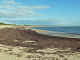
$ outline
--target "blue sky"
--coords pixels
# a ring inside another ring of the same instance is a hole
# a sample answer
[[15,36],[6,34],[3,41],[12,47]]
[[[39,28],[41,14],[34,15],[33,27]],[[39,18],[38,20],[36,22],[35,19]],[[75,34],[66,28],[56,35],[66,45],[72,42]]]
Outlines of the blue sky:
[[80,26],[80,0],[0,0],[0,22],[8,23],[13,24],[21,24],[36,25],[63,25],[76,26]]

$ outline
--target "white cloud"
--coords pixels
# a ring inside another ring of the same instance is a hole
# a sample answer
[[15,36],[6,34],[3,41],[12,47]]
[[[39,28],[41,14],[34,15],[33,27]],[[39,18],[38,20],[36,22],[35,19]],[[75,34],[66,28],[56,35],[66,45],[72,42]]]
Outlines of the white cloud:
[[15,0],[6,1],[4,0],[4,4],[13,4],[11,5],[19,4],[14,1]]
[[67,24],[65,23],[58,23],[61,24]]
[[9,1],[3,1],[2,5],[1,3],[0,6],[0,18],[14,18],[27,17],[31,17],[43,15],[39,13],[35,13],[37,12],[33,10],[40,9],[49,8],[51,8],[45,5],[41,6],[22,6],[14,1],[15,0],[11,0]]
[[45,5],[43,6],[34,6],[30,7],[26,6],[18,6],[19,9],[30,9],[28,10],[39,9],[49,8],[51,8]]
[[[8,22],[8,21],[12,23],[15,22],[20,22],[18,21],[24,22],[25,20],[25,22],[29,21],[34,22],[36,21],[37,22],[43,22],[44,23],[45,21],[46,24],[53,25],[67,25],[65,26],[74,25],[80,25],[80,22],[78,21],[72,22],[74,21],[70,22],[68,20],[64,19],[33,19],[27,18],[29,19],[23,18],[25,19],[21,18],[1,18],[0,21],[3,22]],[[63,20],[64,20],[64,21],[63,22]],[[60,21],[61,21],[61,22],[60,23]],[[31,22],[29,22],[29,23],[30,23]]]

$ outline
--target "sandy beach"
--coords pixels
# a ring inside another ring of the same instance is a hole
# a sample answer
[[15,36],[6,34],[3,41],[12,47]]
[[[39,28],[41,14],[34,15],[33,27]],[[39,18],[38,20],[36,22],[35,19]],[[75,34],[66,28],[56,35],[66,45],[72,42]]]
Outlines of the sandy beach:
[[12,26],[6,25],[8,26],[4,25],[1,25],[0,28],[0,60],[79,60],[80,58],[80,49],[76,49],[80,47],[80,39],[76,38],[72,38],[66,37],[68,38],[64,37],[52,36],[42,34],[42,33],[47,32],[49,31],[34,29],[30,29],[29,27],[31,26]]
[[[68,38],[76,38],[80,39],[80,34],[67,33],[59,32],[55,31],[51,31],[38,29],[32,28],[35,27],[39,27],[37,26],[33,26],[28,28],[31,29],[41,34],[53,36],[65,37]],[[41,27],[48,27],[46,26],[38,26]],[[55,27],[54,25],[53,27]],[[50,27],[51,27],[51,26],[50,25]]]

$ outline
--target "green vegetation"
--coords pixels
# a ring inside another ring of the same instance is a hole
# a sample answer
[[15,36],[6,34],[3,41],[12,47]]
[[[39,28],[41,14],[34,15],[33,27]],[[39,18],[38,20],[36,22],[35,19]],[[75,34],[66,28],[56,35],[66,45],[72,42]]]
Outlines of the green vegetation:
[[68,26],[56,25],[29,25],[23,24],[25,25],[15,24],[7,24],[0,22],[0,25],[7,25],[18,26],[31,26],[42,27],[80,27],[80,26]]
[[[0,22],[0,25],[11,25],[16,26],[20,26],[20,23],[19,25],[15,24],[7,24]],[[28,25],[24,24],[23,26],[34,26],[32,25]]]
[[7,24],[0,22],[0,25],[17,25],[15,24]]
[[7,24],[0,22],[0,25],[10,25],[12,24]]
[[0,22],[0,25],[6,25],[4,23]]

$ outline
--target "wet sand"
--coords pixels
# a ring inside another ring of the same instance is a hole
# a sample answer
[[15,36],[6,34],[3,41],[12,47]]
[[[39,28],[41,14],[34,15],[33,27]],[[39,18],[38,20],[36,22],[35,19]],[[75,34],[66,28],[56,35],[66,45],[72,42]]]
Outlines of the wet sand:
[[68,38],[79,38],[80,40],[80,34],[69,33],[65,33],[61,32],[51,31],[46,30],[36,29],[31,27],[29,28],[41,34],[53,36],[65,37]]
[[[79,60],[80,58],[80,49],[77,49],[78,48],[80,47],[80,39],[74,38],[69,38],[61,37],[51,36],[42,34],[40,33],[47,32],[47,31],[34,29],[30,30],[32,29],[29,29],[29,27],[23,26],[17,26],[19,27],[15,26],[10,27],[6,26],[8,27],[4,26],[7,28],[1,28],[0,31],[0,57],[1,55],[0,60]],[[75,50],[76,48],[77,50]]]

